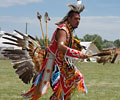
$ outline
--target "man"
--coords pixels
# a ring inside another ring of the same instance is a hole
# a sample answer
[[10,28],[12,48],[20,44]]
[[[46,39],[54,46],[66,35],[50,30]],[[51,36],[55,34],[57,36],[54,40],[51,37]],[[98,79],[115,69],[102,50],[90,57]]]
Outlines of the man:
[[46,93],[49,86],[49,81],[50,83],[54,93],[53,94],[50,98],[52,100],[70,100],[70,95],[76,87],[77,87],[79,91],[82,91],[86,93],[86,90],[83,78],[83,76],[77,68],[73,65],[72,60],[73,59],[83,59],[87,58],[87,55],[82,54],[79,47],[75,46],[75,44],[79,44],[78,41],[73,38],[73,31],[78,27],[80,20],[80,13],[84,10],[84,6],[79,7],[72,5],[72,8],[68,13],[63,19],[63,20],[58,23],[55,23],[59,26],[58,27],[54,33],[49,47],[47,53],[47,55],[41,70],[40,71],[33,86],[28,93],[22,95],[25,97],[32,97],[32,100],[36,100],[44,94]]
[[[51,97],[51,100],[70,100],[70,94],[75,87],[76,85],[80,90],[81,86],[77,86],[79,85],[82,83],[83,86],[82,87],[84,92],[86,92],[86,89],[84,85],[83,76],[75,67],[72,63],[71,59],[69,58],[79,58],[83,59],[87,58],[87,55],[82,54],[80,51],[76,51],[74,47],[74,45],[76,41],[74,41],[73,34],[74,28],[75,30],[78,26],[80,21],[80,12],[82,12],[84,8],[84,6],[78,10],[74,9],[73,9],[69,11],[67,15],[63,18],[63,20],[58,23],[57,22],[58,27],[55,32],[53,36],[52,41],[49,48],[50,52],[52,52],[56,57],[55,62],[57,63],[56,66],[58,66],[58,70],[60,71],[60,77],[59,79],[58,71],[56,71],[57,75],[54,79],[53,84],[51,82],[54,93]],[[57,81],[55,84],[54,81]],[[81,83],[78,82],[82,81],[81,82]],[[67,74],[66,72],[67,70]],[[54,73],[53,75],[55,75]],[[68,80],[68,84],[67,82]],[[72,48],[74,49],[71,49]]]

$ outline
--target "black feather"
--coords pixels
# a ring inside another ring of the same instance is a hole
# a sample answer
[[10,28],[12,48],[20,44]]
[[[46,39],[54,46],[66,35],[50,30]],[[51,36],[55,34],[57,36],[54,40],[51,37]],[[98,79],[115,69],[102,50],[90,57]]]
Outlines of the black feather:
[[11,38],[6,37],[2,37],[2,38],[15,42],[16,42],[18,41]]
[[36,41],[37,40],[33,37],[29,35],[27,36],[34,40]]
[[18,44],[7,42],[3,42],[1,43],[6,44],[18,46]]
[[22,40],[22,39],[12,34],[8,33],[4,33],[4,34],[12,37],[18,40]]
[[35,54],[36,60],[39,54],[34,50],[35,48],[39,49],[37,48],[42,49],[39,47],[41,47],[37,41],[31,36],[29,36],[31,35],[27,36],[20,32],[16,30],[15,30],[18,34],[22,36],[22,38],[19,37],[9,33],[6,33],[4,34],[8,36],[6,37],[2,37],[5,39],[11,41],[9,42],[3,42],[3,44],[15,45],[16,46],[21,47],[21,49],[16,49],[12,50],[8,49],[3,50],[2,54],[12,60],[13,65],[14,63],[13,67],[16,71],[16,74],[18,74],[19,78],[26,84],[30,83],[31,80],[35,80],[35,79],[38,74],[37,70],[38,72],[38,70],[35,69],[35,67],[39,67],[41,66],[40,63],[37,63],[36,65],[36,63],[32,58],[35,53],[37,53],[37,54],[36,56]]
[[13,30],[16,32],[21,35],[21,36],[26,37],[24,34],[16,30]]

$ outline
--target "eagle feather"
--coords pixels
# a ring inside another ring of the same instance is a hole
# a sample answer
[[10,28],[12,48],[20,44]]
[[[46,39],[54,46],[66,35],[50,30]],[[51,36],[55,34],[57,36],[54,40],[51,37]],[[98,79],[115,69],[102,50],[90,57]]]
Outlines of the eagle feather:
[[21,48],[17,49],[13,49],[15,50],[7,49],[3,50],[2,54],[6,57],[12,60],[13,66],[13,67],[16,71],[16,74],[18,74],[19,78],[26,84],[30,83],[32,79],[34,80],[41,68],[43,64],[44,59],[45,51],[44,49],[41,49],[41,46],[38,41],[35,40],[32,36],[28,35],[28,36],[16,30],[14,31],[16,32],[20,35],[19,37],[13,34],[7,33],[5,33],[3,38],[7,40],[9,40],[9,42],[3,42],[3,44],[15,45],[16,46]]

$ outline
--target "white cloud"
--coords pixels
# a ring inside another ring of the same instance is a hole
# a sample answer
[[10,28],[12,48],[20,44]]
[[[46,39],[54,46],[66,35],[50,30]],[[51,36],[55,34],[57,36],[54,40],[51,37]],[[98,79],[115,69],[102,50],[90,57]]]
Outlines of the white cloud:
[[17,5],[26,5],[30,3],[42,2],[44,0],[0,0],[0,7],[7,7]]
[[120,16],[85,16],[87,17],[83,16],[81,19],[81,22],[79,27],[76,32],[76,33],[79,32],[78,36],[81,37],[82,37],[86,34],[98,34],[104,39],[110,40],[114,40],[119,38],[120,40]]
[[[120,16],[83,16],[82,15],[80,24],[78,28],[77,30],[76,28],[75,34],[76,34],[81,38],[87,34],[96,34],[100,35],[103,39],[111,40],[112,41],[118,39],[120,39]],[[26,21],[28,24],[28,28],[29,34],[30,32],[32,36],[42,36],[41,33],[39,20],[37,18],[23,17],[19,17],[5,16],[1,16],[0,19],[0,25],[1,29],[3,29],[3,31],[7,31],[6,30],[9,32],[10,31],[14,31],[11,29],[16,29],[16,28],[23,32],[25,31],[25,25]],[[55,30],[56,27],[54,23],[60,20],[62,18],[58,17],[54,17],[53,19],[52,17],[50,22],[48,22],[48,35],[50,39],[52,35]],[[44,19],[42,20],[44,31],[45,33],[45,26]]]
[[34,23],[34,25],[37,19],[28,17],[20,17],[6,16],[0,16],[0,22],[13,23],[26,23],[24,22]]

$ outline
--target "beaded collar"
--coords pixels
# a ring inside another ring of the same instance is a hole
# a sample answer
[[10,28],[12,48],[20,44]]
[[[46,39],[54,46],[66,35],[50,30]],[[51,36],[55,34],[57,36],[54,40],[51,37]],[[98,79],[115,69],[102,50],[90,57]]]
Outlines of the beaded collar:
[[68,21],[63,22],[65,23],[70,33],[70,38],[69,39],[68,46],[71,47],[72,45],[73,34],[73,30],[74,30],[71,25],[70,25]]

